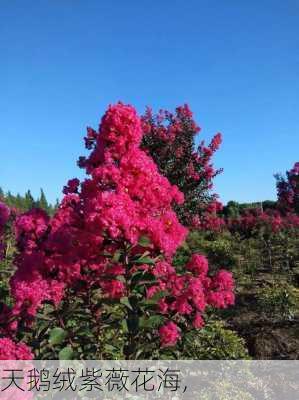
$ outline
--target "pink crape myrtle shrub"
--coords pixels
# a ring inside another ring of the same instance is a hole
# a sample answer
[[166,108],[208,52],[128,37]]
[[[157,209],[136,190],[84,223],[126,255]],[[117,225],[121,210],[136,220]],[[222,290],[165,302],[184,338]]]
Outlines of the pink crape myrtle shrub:
[[[140,148],[142,133],[141,120],[132,106],[119,103],[109,107],[102,119],[98,131],[88,128],[85,143],[90,152],[89,156],[80,158],[79,165],[86,170],[87,178],[81,182],[77,179],[70,180],[64,189],[64,197],[58,210],[52,218],[40,209],[34,209],[17,217],[14,226],[18,252],[15,260],[16,270],[10,282],[13,305],[5,308],[0,317],[0,335],[8,343],[19,338],[32,345],[36,357],[42,357],[41,343],[48,328],[53,328],[56,336],[50,332],[50,342],[62,341],[74,355],[82,358],[113,357],[119,339],[120,343],[116,356],[129,359],[158,357],[160,350],[178,346],[185,331],[203,328],[206,307],[225,308],[234,303],[234,282],[230,272],[219,270],[214,276],[210,276],[208,262],[204,256],[195,253],[179,273],[172,264],[173,256],[186,237],[188,231],[179,221],[173,206],[183,204],[185,198],[178,188],[161,175],[153,159]],[[23,344],[11,344],[10,357],[30,356]],[[51,309],[36,339],[30,341],[30,331],[36,329],[37,321]],[[108,336],[106,331],[113,328]],[[78,315],[83,319],[74,319]],[[0,357],[6,357],[5,351]],[[57,328],[60,333],[58,341]]]
[[213,186],[213,179],[223,170],[214,168],[212,158],[221,145],[222,135],[218,132],[207,146],[203,140],[196,147],[195,142],[200,129],[193,118],[193,114],[188,105],[177,107],[174,113],[162,109],[158,114],[153,114],[152,110],[148,108],[142,119],[143,138],[142,147],[146,152],[152,156],[160,171],[172,184],[177,185],[185,197],[185,202],[175,206],[180,220],[185,225],[204,230],[219,231],[223,227],[224,221],[219,217],[219,213],[222,209],[222,205],[219,201],[217,194],[212,192]]
[[276,179],[276,183],[278,202],[279,207],[282,212],[287,213],[294,213],[299,214],[299,162],[296,162],[293,167],[293,168],[286,172],[286,177],[281,176],[283,175],[277,174],[275,175]]

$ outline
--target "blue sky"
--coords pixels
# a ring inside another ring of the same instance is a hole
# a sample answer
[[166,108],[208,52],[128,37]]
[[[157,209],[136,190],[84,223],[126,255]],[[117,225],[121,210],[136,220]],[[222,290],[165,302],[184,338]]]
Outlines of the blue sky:
[[286,170],[298,159],[299,137],[299,0],[232,0],[144,1],[48,0],[3,0],[0,9],[0,133],[1,137],[0,184],[4,189],[23,193],[29,187],[36,196],[42,186],[50,200],[55,201],[67,179],[81,174],[76,166],[76,159],[84,152],[82,139],[87,125],[96,126],[107,105],[118,100],[134,104],[141,113],[148,104],[156,110],[163,108],[171,109],[185,102],[189,103],[202,130],[201,137],[208,140],[218,131],[223,132],[224,142],[215,159],[216,166],[224,168],[224,173],[216,179],[216,190],[224,202],[233,199],[241,202],[275,198],[275,185],[272,173]]

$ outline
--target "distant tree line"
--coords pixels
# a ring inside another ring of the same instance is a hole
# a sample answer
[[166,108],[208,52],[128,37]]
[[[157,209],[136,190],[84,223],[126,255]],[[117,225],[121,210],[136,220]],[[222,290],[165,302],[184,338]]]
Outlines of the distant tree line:
[[[41,208],[45,210],[49,215],[53,215],[59,204],[58,199],[54,205],[49,203],[43,190],[44,189],[40,189],[40,194],[38,198],[34,198],[30,190],[27,191],[23,196],[18,193],[17,195],[13,195],[10,191],[6,192],[0,187],[0,200],[4,202],[9,206],[17,209],[20,211],[27,211],[33,208]],[[235,201],[229,201],[224,207],[221,213],[223,216],[231,218],[236,218],[243,214],[246,209],[254,209],[259,208],[264,211],[271,209],[277,209],[277,201],[266,200],[266,201],[255,202],[251,203],[239,203]]]
[[30,190],[29,190],[23,195],[18,194],[14,195],[9,191],[5,193],[0,186],[0,200],[7,204],[10,207],[15,208],[20,211],[23,212],[27,211],[33,208],[40,208],[45,210],[48,214],[52,215],[58,206],[58,199],[54,205],[49,203],[43,190],[44,189],[40,189],[40,194],[38,198],[34,198]]
[[268,200],[259,202],[249,203],[239,203],[235,201],[229,201],[222,211],[224,216],[230,218],[238,218],[245,210],[252,209],[260,209],[261,211],[274,210],[278,210],[283,215],[290,213],[299,215],[299,162],[296,162],[290,170],[286,171],[285,175],[279,173],[274,175],[276,181],[277,197],[277,201],[272,201]]
[[264,201],[249,203],[239,203],[235,201],[229,201],[226,206],[225,205],[222,211],[223,215],[224,216],[230,218],[237,218],[242,215],[245,210],[252,209],[261,209],[261,211],[265,211],[270,209],[275,210],[273,209],[277,209],[277,201],[266,200]]

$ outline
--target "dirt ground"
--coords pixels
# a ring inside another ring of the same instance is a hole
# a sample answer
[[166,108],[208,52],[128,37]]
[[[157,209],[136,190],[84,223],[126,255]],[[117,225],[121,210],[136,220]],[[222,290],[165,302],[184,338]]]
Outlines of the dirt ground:
[[[237,289],[236,301],[236,305],[225,318],[229,327],[235,331],[245,339],[250,356],[254,359],[299,359],[299,306],[293,318],[289,319],[277,318],[272,318],[264,313],[258,305],[257,296],[258,289],[263,283],[272,279],[271,274],[261,274],[249,285],[239,285]],[[298,294],[298,289],[295,289]]]

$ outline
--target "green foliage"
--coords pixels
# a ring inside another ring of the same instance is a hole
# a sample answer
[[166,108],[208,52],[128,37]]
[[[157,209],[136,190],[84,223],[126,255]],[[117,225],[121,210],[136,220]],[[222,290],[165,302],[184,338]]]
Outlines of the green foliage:
[[[20,196],[20,198],[21,202],[16,204],[16,208],[26,211],[31,209],[35,207],[35,201],[32,195],[30,190],[28,190],[25,194],[24,202]],[[11,202],[13,202],[13,199],[11,199]]]
[[259,208],[264,211],[267,210],[272,209],[277,209],[277,201],[266,200],[261,202],[245,203],[239,203],[235,201],[229,201],[223,209],[222,213],[225,217],[232,218],[238,218],[245,210],[250,209],[254,209]]
[[[39,312],[35,324],[27,337],[27,342],[30,343],[38,359],[69,359],[74,358],[79,359],[83,358],[88,359],[100,358],[101,353],[100,348],[101,347],[100,336],[104,336],[100,332],[106,328],[105,324],[101,325],[98,322],[98,317],[96,303],[96,298],[90,298],[78,293],[70,292],[64,301],[60,305],[58,309],[49,304],[45,305]],[[110,338],[110,342],[117,340],[117,334]],[[109,312],[110,317],[113,310],[111,308]],[[110,328],[113,329],[113,324]]]
[[227,269],[233,269],[246,274],[250,274],[253,277],[256,271],[263,269],[273,272],[280,271],[288,273],[295,269],[299,264],[299,255],[298,251],[299,245],[299,239],[298,230],[289,228],[287,231],[282,231],[269,235],[268,232],[259,231],[254,235],[246,238],[241,236],[237,233],[233,234],[227,231],[219,233],[214,233],[194,230],[189,235],[185,244],[178,250],[175,260],[176,265],[183,265],[192,252],[197,252],[204,254],[208,257],[211,266],[220,266]]
[[42,188],[40,190],[40,198],[37,200],[36,205],[39,208],[41,208],[47,211],[49,211],[50,206],[49,205],[44,192]]
[[258,269],[262,270],[263,269],[272,272],[278,271],[286,273],[292,272],[292,271],[299,263],[299,255],[298,251],[299,245],[299,236],[295,229],[290,229],[287,231],[282,231],[270,235],[262,230],[261,230],[255,235],[248,238],[240,238],[237,234],[233,235],[234,242],[233,245],[235,254],[238,255],[238,265],[245,271],[251,271],[255,272]]
[[175,260],[176,265],[183,265],[191,254],[192,253],[198,252],[207,256],[211,267],[220,266],[223,268],[230,269],[237,263],[237,259],[234,253],[234,242],[230,232],[216,233],[209,233],[202,231],[192,231],[189,235],[187,240],[183,247],[178,250]]
[[218,321],[208,323],[202,330],[194,330],[186,334],[183,343],[182,358],[186,359],[221,360],[228,359],[232,360],[243,359],[249,359],[248,353],[243,339],[239,337],[236,333],[226,328],[222,322]]
[[[164,321],[163,317],[153,314],[157,303],[162,294],[158,293],[151,299],[140,303],[137,309],[136,301],[137,291],[129,297],[123,297],[120,301],[112,300],[103,297],[99,289],[95,289],[88,297],[84,291],[69,293],[58,309],[49,304],[44,306],[39,313],[34,326],[26,336],[26,342],[30,344],[34,351],[36,358],[43,359],[127,359],[129,354],[131,358],[150,359],[160,357],[158,341],[154,333]],[[166,358],[176,358],[169,350]]]
[[293,287],[286,283],[281,282],[277,283],[273,283],[262,288],[259,292],[257,298],[259,306],[261,310],[268,318],[275,319],[282,319],[280,318],[292,319],[294,318],[294,314],[297,306],[297,302]]
[[4,257],[2,260],[0,258],[0,308],[1,306],[1,302],[7,305],[11,304],[9,289],[9,280],[12,275],[14,270],[13,263],[13,259],[15,255],[15,250],[16,252],[14,240],[10,227],[9,226],[5,234],[5,239],[6,247]]
[[69,346],[65,347],[59,352],[59,360],[70,360],[74,359],[74,353],[73,349]]
[[59,327],[58,327],[51,329],[49,336],[49,344],[51,344],[53,346],[60,344],[65,340],[67,336],[67,332],[63,329]]
[[15,208],[20,211],[24,212],[36,207],[41,208],[51,215],[53,214],[58,205],[57,202],[54,206],[49,203],[42,188],[40,191],[40,195],[36,200],[33,196],[30,190],[27,191],[24,196],[20,195],[21,194],[13,195],[9,190],[6,194],[1,187],[0,190],[0,200],[5,202],[9,207]]

